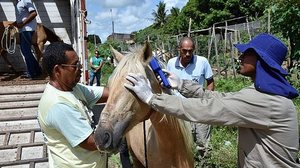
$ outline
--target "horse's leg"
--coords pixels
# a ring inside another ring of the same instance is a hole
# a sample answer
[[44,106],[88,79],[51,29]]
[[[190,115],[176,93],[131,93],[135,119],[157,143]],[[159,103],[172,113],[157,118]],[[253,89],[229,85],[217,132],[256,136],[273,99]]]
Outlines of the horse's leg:
[[44,48],[44,44],[41,44],[41,43],[37,45],[34,45],[35,55],[36,53],[36,58],[38,62],[39,64],[42,57],[42,52]]
[[11,71],[15,73],[16,71],[16,70],[13,66],[11,62],[8,60],[7,56],[7,52],[3,49],[1,49],[0,54],[0,58],[2,55],[3,60],[7,63],[8,67],[10,70]]

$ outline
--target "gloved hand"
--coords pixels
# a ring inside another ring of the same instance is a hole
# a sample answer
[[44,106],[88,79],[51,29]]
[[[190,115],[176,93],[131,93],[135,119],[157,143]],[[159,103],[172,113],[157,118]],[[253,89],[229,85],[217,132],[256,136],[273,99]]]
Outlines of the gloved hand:
[[126,80],[130,82],[128,83],[124,83],[124,87],[132,91],[137,95],[140,100],[147,104],[149,104],[149,102],[153,95],[149,80],[145,78],[142,74],[138,73],[139,74],[129,73],[128,74],[126,77]]
[[[181,86],[183,82],[182,79],[181,79],[177,76],[169,71],[165,70],[167,69],[162,69],[162,70],[166,75],[172,89],[174,89],[178,90],[179,86]],[[158,80],[161,82],[160,76],[159,78],[158,76]]]

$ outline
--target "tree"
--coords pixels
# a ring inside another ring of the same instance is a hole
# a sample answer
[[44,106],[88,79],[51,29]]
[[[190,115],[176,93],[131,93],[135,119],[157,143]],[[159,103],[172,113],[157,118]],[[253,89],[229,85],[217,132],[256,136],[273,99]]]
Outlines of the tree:
[[179,34],[180,32],[180,25],[179,21],[180,9],[176,7],[172,7],[170,11],[171,12],[167,17],[167,22],[164,26],[163,28],[164,30],[163,32],[166,34]]
[[183,6],[182,13],[188,18],[192,18],[193,20],[192,29],[201,29],[211,27],[214,23],[242,16],[246,16],[256,18],[263,15],[264,6],[259,6],[256,2],[256,0],[190,0],[184,8]]
[[164,2],[160,1],[158,5],[156,5],[157,7],[157,11],[153,11],[152,14],[154,18],[154,23],[155,27],[159,27],[163,26],[166,22],[167,15],[166,12],[167,12],[165,8],[166,4]]
[[[292,61],[299,61],[300,59],[300,6],[300,2],[296,0],[278,0],[274,1],[269,1],[269,9],[271,14],[272,32],[277,33],[282,33],[283,37],[284,37],[289,40],[290,48],[291,52],[290,53],[290,57]],[[292,63],[289,68],[293,67]]]
[[100,37],[98,35],[92,34],[93,35],[88,35],[88,42],[90,42],[94,44],[95,45],[101,44],[102,43]]

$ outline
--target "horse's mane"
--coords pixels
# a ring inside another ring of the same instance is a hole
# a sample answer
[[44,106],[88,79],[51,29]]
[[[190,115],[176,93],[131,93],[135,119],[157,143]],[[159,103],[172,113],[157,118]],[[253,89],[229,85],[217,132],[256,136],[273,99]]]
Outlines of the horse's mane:
[[[153,71],[149,70],[152,68],[147,67],[148,65],[141,61],[141,59],[138,54],[142,52],[141,47],[137,46],[139,47],[130,48],[130,50],[119,63],[115,70],[111,76],[112,77],[109,81],[114,83],[115,84],[120,84],[119,80],[123,77],[125,78],[126,77],[122,74],[127,74],[128,72],[135,73],[141,73],[148,78],[151,83],[155,83],[156,82],[158,86],[160,86],[155,78]],[[177,132],[182,134],[183,136],[184,142],[188,147],[192,148],[193,141],[192,139],[190,126],[183,120],[174,117],[169,115],[162,115],[161,120],[158,122],[166,122],[172,124],[175,128],[169,131],[177,131]],[[162,90],[161,87],[160,90]]]
[[118,79],[115,78],[121,77],[120,76],[121,72],[122,74],[130,72],[134,73],[137,72],[142,73],[145,75],[144,65],[139,61],[138,54],[136,53],[140,52],[141,47],[133,47],[135,48],[130,48],[130,52],[127,53],[124,57],[118,64],[118,65],[111,76],[113,78],[109,80],[112,82]]
[[41,25],[45,31],[46,35],[47,35],[47,39],[50,43],[55,42],[60,42],[63,40],[61,38],[52,31],[45,26],[41,24]]

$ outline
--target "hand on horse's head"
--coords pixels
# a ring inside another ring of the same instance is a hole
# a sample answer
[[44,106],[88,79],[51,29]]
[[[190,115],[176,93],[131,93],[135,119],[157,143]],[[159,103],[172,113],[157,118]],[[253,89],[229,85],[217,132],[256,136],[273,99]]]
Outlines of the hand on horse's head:
[[153,95],[151,86],[149,80],[145,78],[142,74],[138,73],[137,74],[133,73],[128,73],[128,74],[126,77],[127,83],[124,83],[124,87],[134,92],[141,101],[147,104],[149,104],[150,100],[151,99]]
[[[182,83],[182,79],[181,79],[173,73],[169,71],[165,70],[167,69],[162,69],[162,70],[166,75],[172,89],[174,89],[178,90],[178,88],[180,88],[183,82]],[[162,86],[163,86],[162,82],[160,77],[159,76],[157,77]]]

